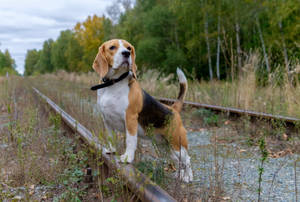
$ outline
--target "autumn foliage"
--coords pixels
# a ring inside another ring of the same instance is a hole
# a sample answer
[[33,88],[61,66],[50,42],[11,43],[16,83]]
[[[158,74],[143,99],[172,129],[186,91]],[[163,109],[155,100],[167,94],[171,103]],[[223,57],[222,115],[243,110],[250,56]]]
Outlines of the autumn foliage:
[[98,50],[99,45],[103,42],[104,36],[104,21],[109,20],[104,17],[99,17],[95,15],[93,17],[89,16],[84,22],[76,24],[73,30],[68,30],[62,31],[56,41],[50,39],[44,42],[43,49],[39,50],[28,50],[26,57],[25,66],[25,75],[29,75],[42,73],[51,72],[58,70],[63,70],[75,72],[87,72],[91,70],[91,65],[96,54]]

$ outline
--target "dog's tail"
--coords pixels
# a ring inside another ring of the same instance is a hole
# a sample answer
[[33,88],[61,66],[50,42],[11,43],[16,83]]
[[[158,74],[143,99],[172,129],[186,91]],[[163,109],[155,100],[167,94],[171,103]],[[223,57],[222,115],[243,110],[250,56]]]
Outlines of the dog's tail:
[[180,89],[179,94],[177,99],[178,99],[172,106],[176,111],[180,112],[182,108],[185,97],[187,92],[188,86],[187,80],[186,77],[183,72],[180,68],[177,68],[177,74],[179,79],[180,85]]

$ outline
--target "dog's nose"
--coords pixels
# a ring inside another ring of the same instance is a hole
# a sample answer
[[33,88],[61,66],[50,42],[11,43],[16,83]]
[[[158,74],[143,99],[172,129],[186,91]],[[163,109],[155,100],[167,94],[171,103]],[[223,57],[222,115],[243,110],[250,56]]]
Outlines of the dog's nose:
[[130,56],[130,52],[128,51],[123,51],[122,54],[125,58],[128,58]]

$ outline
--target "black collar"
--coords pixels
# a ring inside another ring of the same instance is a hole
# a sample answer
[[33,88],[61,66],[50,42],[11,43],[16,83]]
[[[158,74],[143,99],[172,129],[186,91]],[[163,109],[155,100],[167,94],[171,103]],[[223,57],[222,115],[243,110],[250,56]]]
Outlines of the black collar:
[[103,78],[102,80],[104,83],[96,85],[91,87],[91,90],[96,90],[107,87],[113,85],[113,84],[118,82],[124,79],[129,75],[129,71],[124,73],[118,78],[116,79],[111,79]]

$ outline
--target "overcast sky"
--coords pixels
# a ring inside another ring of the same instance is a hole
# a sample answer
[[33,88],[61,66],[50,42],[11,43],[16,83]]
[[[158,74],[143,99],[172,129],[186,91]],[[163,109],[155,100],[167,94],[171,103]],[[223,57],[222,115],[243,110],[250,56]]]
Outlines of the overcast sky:
[[24,71],[24,62],[27,49],[41,49],[44,41],[50,38],[56,39],[61,31],[67,29],[71,29],[75,26],[76,22],[82,22],[88,17],[86,16],[95,14],[99,16],[104,15],[106,7],[112,4],[113,0],[51,0],[46,1],[36,0],[0,0],[0,48],[2,52],[7,48],[16,62],[18,72],[23,73]]

